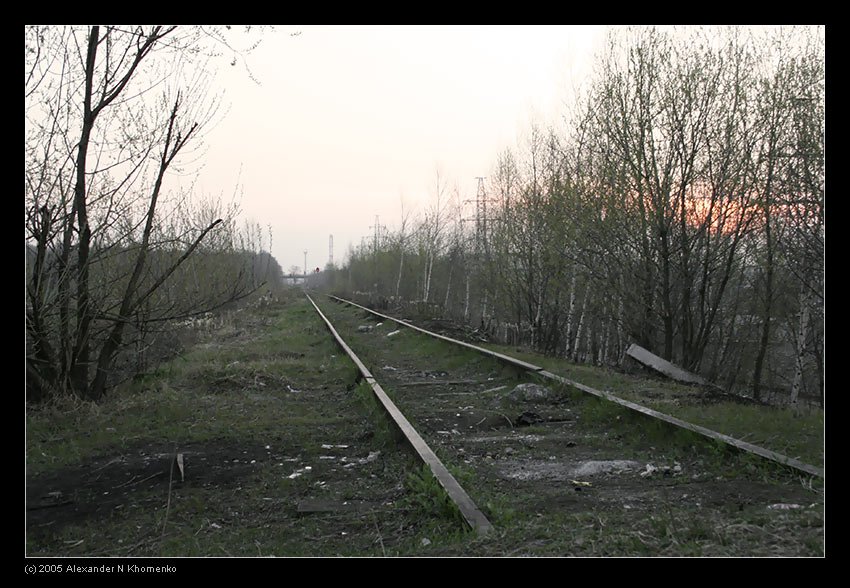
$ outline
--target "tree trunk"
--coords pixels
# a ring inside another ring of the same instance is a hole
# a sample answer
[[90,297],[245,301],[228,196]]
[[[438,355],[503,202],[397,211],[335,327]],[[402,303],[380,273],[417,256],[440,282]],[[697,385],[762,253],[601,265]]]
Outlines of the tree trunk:
[[76,337],[72,358],[71,381],[74,391],[81,396],[86,396],[88,391],[88,371],[90,355],[90,329],[93,316],[89,299],[89,262],[91,231],[88,222],[86,194],[87,190],[86,177],[87,153],[96,115],[92,109],[92,85],[99,38],[99,26],[92,26],[87,50],[83,121],[76,162],[76,180],[74,192],[74,204],[76,209],[79,238],[77,268],[77,314]]
[[395,297],[398,302],[399,299],[400,286],[402,279],[404,260],[404,249],[402,243],[402,247],[400,253],[400,262],[396,287],[395,292]]
[[574,361],[579,361],[579,353],[581,345],[581,339],[585,318],[587,303],[589,296],[589,290],[586,288],[578,321],[573,352],[573,357]]
[[570,358],[572,350],[571,347],[572,326],[575,308],[576,275],[575,270],[573,272],[570,288],[570,297],[567,316],[566,329],[566,335],[565,356]]
[[806,347],[807,333],[809,318],[809,303],[808,296],[805,295],[805,289],[801,294],[801,305],[800,320],[797,335],[796,363],[795,374],[791,391],[790,403],[794,406],[796,406],[803,378],[804,357],[806,352]]
[[467,273],[466,278],[465,300],[464,311],[464,322],[467,323],[469,318],[469,312],[470,290],[470,280],[469,273]]
[[[755,400],[761,400],[761,383],[764,361],[769,341],[770,333],[770,324],[772,312],[773,292],[773,250],[771,236],[771,232],[770,213],[766,212],[767,262],[765,282],[765,287],[761,335],[759,347],[754,368],[753,383],[753,396]],[[766,207],[766,211],[770,209]]]
[[450,314],[449,310],[449,306],[451,287],[453,268],[454,264],[450,259],[449,263],[449,267],[448,282],[447,286],[445,299],[444,304],[444,314]]

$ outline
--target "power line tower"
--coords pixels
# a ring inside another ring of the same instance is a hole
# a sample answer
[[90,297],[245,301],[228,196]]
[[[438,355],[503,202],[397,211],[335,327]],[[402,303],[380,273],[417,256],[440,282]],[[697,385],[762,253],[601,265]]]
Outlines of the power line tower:
[[477,177],[478,183],[476,198],[476,249],[480,254],[488,250],[487,243],[487,198],[484,186],[484,181],[485,177]]
[[[493,222],[497,222],[498,218],[489,219],[487,205],[490,200],[487,196],[484,184],[485,177],[476,177],[478,184],[475,200],[466,200],[466,203],[475,202],[475,214],[473,218],[463,219],[467,221],[475,221],[475,227],[475,254],[472,269],[481,292],[481,314],[482,326],[488,315],[488,284],[485,276],[490,258],[489,235]],[[468,320],[470,313],[470,285],[467,279],[466,306],[464,312],[464,319]]]

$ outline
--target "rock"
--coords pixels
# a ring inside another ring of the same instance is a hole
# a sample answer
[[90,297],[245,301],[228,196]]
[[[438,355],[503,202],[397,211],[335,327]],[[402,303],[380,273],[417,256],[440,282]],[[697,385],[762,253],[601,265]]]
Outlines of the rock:
[[608,473],[617,474],[631,471],[639,467],[638,462],[630,460],[606,460],[600,461],[596,460],[584,461],[572,471],[572,475],[581,477]]
[[505,396],[508,400],[516,402],[527,402],[550,403],[556,400],[555,396],[550,388],[534,383],[524,383],[517,386]]
[[642,477],[647,477],[653,475],[657,470],[658,472],[658,468],[652,464],[647,464],[646,467],[645,471],[641,472],[640,475]]

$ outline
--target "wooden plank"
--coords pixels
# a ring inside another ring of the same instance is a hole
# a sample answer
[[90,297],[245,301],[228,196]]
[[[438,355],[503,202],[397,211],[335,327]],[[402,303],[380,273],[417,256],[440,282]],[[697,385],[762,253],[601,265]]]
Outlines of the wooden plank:
[[[518,367],[522,367],[543,377],[563,383],[587,393],[623,406],[629,409],[727,444],[731,446],[814,476],[825,478],[824,469],[767,449],[691,423],[620,398],[608,392],[601,391],[552,373],[538,366],[470,344],[452,339],[415,326],[407,322],[377,312],[347,300],[333,296],[329,296],[336,300],[362,309],[385,319],[390,320],[434,337],[475,350]],[[658,357],[634,344],[628,349],[646,358],[639,350],[653,357]],[[689,373],[660,358],[656,358],[683,373]],[[698,378],[703,385],[714,386],[698,376],[690,374],[694,378]]]
[[703,378],[695,374],[689,372],[662,358],[655,355],[641,346],[632,343],[625,353],[645,366],[678,381],[690,384],[696,384],[706,386],[712,386],[712,384]]
[[466,523],[480,535],[486,535],[493,529],[492,525],[428,445],[388,396],[364,365],[344,341],[309,295],[305,294],[340,345],[358,367],[385,411],[423,462],[427,464],[435,478],[458,508]]

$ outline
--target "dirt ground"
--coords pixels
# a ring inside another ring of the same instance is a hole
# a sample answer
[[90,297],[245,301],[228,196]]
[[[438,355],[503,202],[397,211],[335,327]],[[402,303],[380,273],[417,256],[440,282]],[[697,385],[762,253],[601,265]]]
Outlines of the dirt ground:
[[[399,326],[371,317],[362,311],[326,303],[323,307],[358,354],[368,357],[378,380],[440,456],[470,472],[467,490],[479,505],[509,504],[514,519],[550,520],[552,538],[518,553],[557,555],[592,555],[596,546],[612,554],[632,553],[605,546],[605,531],[644,544],[635,548],[636,553],[659,555],[819,555],[822,551],[823,496],[794,474],[701,442],[676,446],[674,432],[641,433],[643,425],[625,414],[598,408],[598,401],[549,386],[549,397],[524,399],[511,394],[518,384],[534,380],[482,357],[457,361],[457,351],[445,346],[441,354],[404,351],[421,336],[408,330],[387,338]],[[577,543],[557,542],[558,529],[572,537],[577,519],[600,527]],[[356,332],[357,325],[374,325],[370,332]],[[693,402],[712,402],[706,395],[694,395]]]

